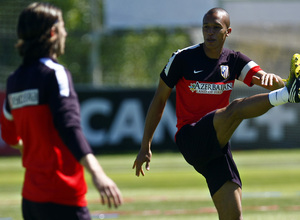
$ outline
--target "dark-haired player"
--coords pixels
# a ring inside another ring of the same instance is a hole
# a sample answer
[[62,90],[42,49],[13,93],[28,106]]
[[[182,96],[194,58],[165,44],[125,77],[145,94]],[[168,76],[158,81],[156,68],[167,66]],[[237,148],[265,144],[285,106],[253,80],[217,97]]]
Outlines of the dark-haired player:
[[[177,126],[178,130],[175,137],[177,146],[187,162],[205,177],[211,195],[221,220],[227,219],[231,220],[242,219],[241,190],[242,185],[238,170],[232,157],[229,141],[232,135],[243,119],[261,116],[274,106],[290,102],[299,102],[300,70],[300,58],[298,54],[294,55],[291,62],[290,76],[285,87],[284,81],[277,75],[265,72],[253,61],[242,53],[223,48],[224,42],[231,32],[229,14],[223,8],[213,8],[204,15],[202,28],[204,39],[203,43],[180,50],[174,53],[160,75],[160,81],[157,89],[147,114],[141,147],[133,166],[136,170],[136,175],[144,174],[142,166],[146,162],[146,170],[150,169],[149,164],[152,156],[151,145],[153,135],[162,115],[167,100],[172,90],[176,85],[176,104]],[[260,94],[246,98],[237,99],[229,104],[229,98],[236,79],[241,81],[250,86],[255,84],[274,91],[268,93]]]
[[17,46],[20,54],[23,58],[23,64],[7,79],[6,95],[1,122],[1,128],[2,138],[9,144],[22,150],[22,161],[25,168],[25,177],[22,194],[22,208],[24,220],[61,220],[70,219],[87,220],[91,219],[87,206],[85,195],[87,191],[87,187],[84,177],[84,167],[88,170],[92,177],[94,185],[101,195],[102,203],[117,207],[122,204],[122,196],[117,186],[105,173],[95,157],[83,134],[80,123],[79,103],[73,85],[70,72],[57,62],[56,58],[64,53],[65,41],[67,36],[61,10],[56,7],[46,3],[32,3],[22,11],[19,17],[17,32],[19,40]]

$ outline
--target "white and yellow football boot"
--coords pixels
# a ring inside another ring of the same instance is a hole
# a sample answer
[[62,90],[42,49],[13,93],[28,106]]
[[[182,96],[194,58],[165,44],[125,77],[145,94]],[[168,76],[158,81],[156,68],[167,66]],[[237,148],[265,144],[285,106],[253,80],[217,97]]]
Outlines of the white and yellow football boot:
[[288,90],[289,94],[289,96],[288,101],[292,103],[296,103],[300,102],[300,55],[296,53],[297,54],[294,54],[291,60],[290,73],[288,79],[284,81],[286,81],[286,86]]

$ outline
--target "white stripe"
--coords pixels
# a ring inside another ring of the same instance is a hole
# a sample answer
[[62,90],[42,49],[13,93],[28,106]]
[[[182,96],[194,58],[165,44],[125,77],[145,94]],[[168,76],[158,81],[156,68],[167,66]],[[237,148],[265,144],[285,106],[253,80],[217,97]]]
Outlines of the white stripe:
[[167,65],[166,66],[164,71],[166,76],[168,76],[169,70],[177,54],[185,50],[193,49],[199,47],[200,45],[198,44],[196,45],[190,46],[183,49],[177,50],[172,56],[169,60]]
[[169,70],[173,61],[175,58],[176,54],[174,54],[169,60],[167,65],[166,66],[166,67],[164,71],[166,76],[168,76]]
[[58,82],[60,95],[63,96],[68,97],[70,92],[69,84],[67,74],[63,66],[52,61],[51,59],[47,58],[43,58],[39,60],[48,67],[54,70],[55,70],[56,77]]
[[254,67],[258,66],[258,64],[257,64],[253,61],[251,61],[247,63],[242,70],[240,75],[238,79],[238,80],[243,81],[244,81],[244,80],[246,77],[249,71],[250,70]]
[[6,108],[6,100],[4,100],[3,108],[3,112],[4,116],[7,120],[12,121],[13,119],[13,118],[12,114],[9,113]]

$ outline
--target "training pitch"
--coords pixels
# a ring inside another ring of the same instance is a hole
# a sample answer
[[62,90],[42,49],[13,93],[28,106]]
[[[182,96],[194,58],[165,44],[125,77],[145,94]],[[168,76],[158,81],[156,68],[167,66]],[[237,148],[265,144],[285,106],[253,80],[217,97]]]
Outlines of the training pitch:
[[[154,151],[150,169],[144,177],[136,177],[132,167],[135,156],[131,154],[119,155],[108,155],[98,156],[98,159],[108,174],[117,184],[121,190],[124,198],[124,205],[116,209],[109,209],[101,205],[99,196],[91,182],[90,175],[86,175],[89,188],[87,196],[90,210],[94,219],[143,220],[149,219],[158,220],[169,219],[167,220],[188,219],[214,220],[218,219],[217,214],[208,192],[204,178],[196,173],[184,160],[180,154],[174,153],[158,153]],[[234,151],[233,155],[238,166],[243,183],[243,213],[244,219],[251,220],[295,220],[300,219],[300,149],[292,150],[268,150],[246,151]],[[19,157],[0,157],[0,220],[21,220],[20,195],[24,171],[21,167],[21,161]]]

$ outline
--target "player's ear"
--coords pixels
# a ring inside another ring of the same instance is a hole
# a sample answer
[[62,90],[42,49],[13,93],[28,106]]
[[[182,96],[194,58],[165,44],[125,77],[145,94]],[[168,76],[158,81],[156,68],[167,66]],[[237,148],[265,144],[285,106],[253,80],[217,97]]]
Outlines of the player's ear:
[[227,37],[231,34],[232,30],[232,28],[230,26],[227,30],[227,34],[226,35]]
[[50,35],[51,39],[55,39],[57,36],[57,27],[56,26],[52,26],[50,31]]

